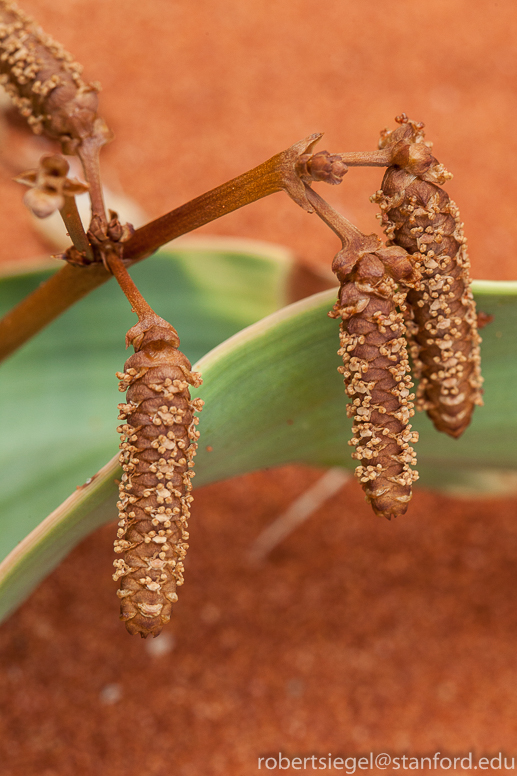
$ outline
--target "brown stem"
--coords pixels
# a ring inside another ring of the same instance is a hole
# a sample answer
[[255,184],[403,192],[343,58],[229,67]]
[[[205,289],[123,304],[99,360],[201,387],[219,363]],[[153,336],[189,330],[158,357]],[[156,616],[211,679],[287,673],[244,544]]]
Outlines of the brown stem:
[[387,167],[391,165],[393,153],[391,148],[386,148],[377,151],[369,152],[349,152],[336,154],[346,166],[372,166]]
[[258,166],[187,203],[138,229],[124,245],[124,259],[139,260],[149,255],[167,242],[204,225],[224,215],[269,195],[284,190],[305,210],[310,210],[307,203],[303,184],[295,171],[296,160],[319,140],[322,134],[313,134]]
[[76,249],[81,252],[85,253],[86,257],[93,261],[94,257],[93,251],[85,233],[77,207],[76,201],[74,196],[70,196],[64,195],[65,204],[59,211],[69,235]]
[[303,182],[310,185],[314,182],[324,182],[331,185],[339,185],[350,166],[390,166],[393,162],[394,145],[390,145],[389,148],[373,152],[353,152],[332,154],[327,151],[321,151],[314,154],[305,154],[298,159],[296,171]]
[[84,268],[66,264],[61,270],[52,276],[5,315],[0,322],[0,359],[5,358],[77,301],[88,294],[93,289],[105,282],[111,277],[102,264],[94,264]]
[[106,263],[118,282],[121,289],[130,303],[133,311],[138,315],[139,320],[150,314],[154,314],[154,312],[142,295],[134,282],[130,276],[123,262],[114,250],[105,253],[105,257]]
[[104,138],[94,135],[90,138],[84,139],[78,147],[77,152],[83,167],[85,178],[89,186],[89,193],[91,204],[91,211],[92,217],[98,216],[102,225],[106,227],[107,221],[101,183],[99,159],[100,148],[105,142]]
[[[221,216],[283,189],[304,209],[310,211],[311,207],[307,199],[304,185],[296,173],[295,167],[298,157],[311,149],[322,134],[313,134],[250,171],[195,199],[136,231],[124,245],[124,258],[129,260],[128,265],[147,257],[163,244]],[[78,267],[68,264],[24,299],[0,321],[0,361],[8,356],[77,301],[112,277],[100,262],[84,267]],[[88,182],[92,187],[92,178],[87,176]]]
[[365,235],[342,215],[336,211],[318,194],[306,185],[306,197],[311,207],[324,222],[332,229],[342,242],[344,248],[353,243],[357,243],[361,245],[362,250],[374,250],[378,249],[380,241],[376,235]]

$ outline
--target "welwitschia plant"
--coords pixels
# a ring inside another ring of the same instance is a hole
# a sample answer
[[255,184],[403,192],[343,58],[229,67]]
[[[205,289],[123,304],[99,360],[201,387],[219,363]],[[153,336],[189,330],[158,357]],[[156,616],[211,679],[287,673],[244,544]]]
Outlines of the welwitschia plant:
[[[139,319],[125,339],[135,349],[119,376],[121,390],[127,390],[126,402],[120,405],[121,474],[115,579],[120,579],[121,616],[130,633],[158,635],[177,598],[176,588],[183,583],[183,561],[187,547],[193,459],[198,439],[196,412],[204,402],[189,395],[200,383],[200,378],[180,351],[177,330],[150,308],[128,275],[128,266],[149,256],[166,242],[272,193],[284,191],[304,210],[317,213],[343,242],[332,266],[341,286],[331,316],[340,320],[340,353],[349,404],[357,476],[375,513],[390,518],[406,513],[416,478],[414,448],[418,435],[411,426],[415,397],[408,355],[409,344],[416,377],[420,378],[416,406],[426,410],[439,430],[457,438],[469,424],[474,406],[481,403],[479,344],[463,234],[457,210],[440,186],[449,176],[423,143],[422,125],[399,116],[399,129],[384,133],[377,152],[313,153],[320,134],[313,134],[251,170],[136,230],[104,207],[99,164],[99,149],[113,137],[97,112],[98,85],[84,82],[79,64],[9,0],[0,0],[0,79],[32,129],[60,143],[62,154],[76,154],[82,162],[85,183],[67,178],[68,162],[58,153],[41,158],[38,168],[20,173],[18,180],[29,187],[24,200],[36,216],[44,218],[58,209],[73,243],[61,256],[65,263],[61,270],[21,302],[0,321],[0,357],[6,357],[79,299],[114,275]],[[389,168],[375,200],[380,203],[388,242],[361,233],[313,190],[313,183],[340,184],[349,167],[366,165]],[[91,222],[84,229],[74,197],[87,189],[91,202]]]

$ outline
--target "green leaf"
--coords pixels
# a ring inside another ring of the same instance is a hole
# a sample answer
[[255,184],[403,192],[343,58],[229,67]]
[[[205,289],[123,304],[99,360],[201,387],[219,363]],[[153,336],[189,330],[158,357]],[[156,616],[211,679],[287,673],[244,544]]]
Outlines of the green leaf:
[[[243,331],[205,356],[196,367],[203,372],[205,383],[198,393],[207,402],[199,423],[203,441],[197,459],[198,485],[268,466],[297,462],[326,466],[338,465],[355,468],[347,442],[351,435],[351,420],[346,417],[344,389],[337,368],[341,362],[337,354],[337,323],[326,315],[335,298],[335,291],[327,291],[292,305]],[[476,282],[474,286],[478,309],[494,316],[494,320],[483,332],[482,357],[486,406],[475,410],[473,423],[459,441],[436,432],[426,415],[419,413],[414,417],[414,427],[421,433],[417,449],[421,483],[440,487],[460,485],[470,478],[474,484],[473,472],[517,468],[517,421],[513,385],[517,384],[517,283]],[[478,490],[483,491],[488,483],[486,479],[479,482]]]
[[[0,495],[0,560],[75,488],[96,472],[117,450],[117,403],[123,400],[115,373],[121,369],[127,356],[124,349],[124,334],[137,320],[116,282],[111,281],[68,311],[0,367],[1,414],[0,469],[2,476]],[[158,314],[172,321],[180,334],[183,352],[193,361],[238,331],[275,310],[285,302],[286,285],[292,262],[287,250],[238,240],[232,249],[221,239],[204,248],[206,241],[198,241],[174,250],[164,251],[132,269],[131,274]],[[48,270],[0,279],[0,311],[4,313],[49,276]]]
[[[201,443],[196,464],[197,486],[267,466],[296,462],[353,467],[349,449],[350,421],[346,418],[344,389],[339,374],[337,323],[326,315],[336,296],[329,290],[284,309],[229,338],[196,363],[205,381],[197,393],[207,402],[200,421]],[[118,399],[113,373],[122,366],[121,340],[133,317],[101,290],[67,313],[68,323],[59,320],[7,364],[13,412],[8,450],[9,484],[14,511],[4,517],[4,552],[44,517],[43,506],[36,506],[41,491],[45,505],[71,477],[117,443],[114,428],[114,408]],[[513,441],[517,425],[517,414],[513,406],[512,376],[516,380],[517,283],[476,283],[478,307],[496,318],[484,331],[483,365],[486,405],[476,411],[473,423],[460,441],[437,433],[424,415],[416,417],[414,425],[420,432],[418,455],[422,483],[432,486],[494,488],[500,468],[516,468],[517,449]],[[206,257],[206,269],[200,272],[191,256],[174,254],[147,264],[138,283],[153,306],[179,328],[187,355],[203,350],[203,343],[242,327],[244,318],[270,311],[285,293],[287,269],[285,261],[238,252]],[[117,456],[88,484],[82,486],[0,563],[0,612],[10,612],[80,539],[103,522],[115,519]],[[217,292],[206,279],[220,279],[216,262],[225,265],[226,276]],[[68,425],[55,425],[55,407],[65,406]],[[30,466],[20,473],[17,467],[29,452]],[[19,507],[24,491],[30,507]],[[228,280],[232,279],[233,293],[228,295]],[[52,420],[47,419],[47,407],[52,406]],[[52,467],[56,482],[49,486]],[[36,453],[30,452],[36,439]]]

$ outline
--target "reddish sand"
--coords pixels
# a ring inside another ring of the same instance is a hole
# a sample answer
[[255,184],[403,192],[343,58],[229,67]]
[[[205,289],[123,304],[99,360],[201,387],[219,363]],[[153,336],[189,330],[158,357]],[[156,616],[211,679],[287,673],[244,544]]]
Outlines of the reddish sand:
[[[258,567],[250,567],[246,556],[255,537],[320,474],[315,470],[292,467],[259,473],[197,491],[186,578],[168,635],[148,642],[129,637],[117,618],[118,604],[110,577],[113,527],[106,527],[85,541],[0,629],[0,776],[129,776],[242,776],[256,773],[259,756],[369,756],[370,751],[421,757],[439,751],[444,756],[517,756],[516,584],[517,528],[515,499],[456,500],[417,489],[408,516],[389,523],[374,517],[355,481],[348,484]],[[516,5],[506,2],[434,0],[430,3],[333,0],[314,5],[306,0],[209,2],[113,0],[26,0],[24,6],[86,66],[86,77],[103,83],[102,113],[118,137],[102,156],[105,181],[129,194],[154,217],[254,165],[314,131],[326,131],[321,147],[332,151],[374,149],[379,131],[402,111],[426,123],[437,156],[456,174],[448,189],[460,205],[469,240],[475,278],[514,279],[516,174],[511,163],[515,157]],[[307,262],[328,263],[338,247],[335,237],[279,193],[201,230],[205,234],[246,236],[286,244]],[[0,260],[30,260],[48,250],[32,230],[12,174],[35,163],[46,144],[4,129],[3,164]],[[367,197],[379,186],[379,170],[351,171],[341,186],[325,194],[364,231],[376,230],[375,209]]]

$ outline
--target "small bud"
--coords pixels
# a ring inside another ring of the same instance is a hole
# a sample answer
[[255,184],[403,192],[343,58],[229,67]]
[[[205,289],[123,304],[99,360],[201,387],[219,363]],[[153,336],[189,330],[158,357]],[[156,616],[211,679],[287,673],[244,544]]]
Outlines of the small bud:
[[344,164],[339,155],[332,155],[327,151],[321,151],[312,155],[307,154],[300,156],[297,165],[297,173],[304,182],[308,184],[315,181],[321,181],[333,185],[339,185],[349,168]]

